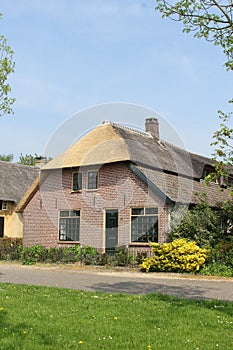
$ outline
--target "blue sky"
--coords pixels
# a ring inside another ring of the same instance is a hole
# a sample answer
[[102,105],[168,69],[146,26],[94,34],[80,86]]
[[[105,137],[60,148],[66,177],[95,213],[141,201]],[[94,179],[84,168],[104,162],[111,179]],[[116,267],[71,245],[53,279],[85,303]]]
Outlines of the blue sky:
[[[0,0],[0,10],[3,14],[1,25],[1,33],[7,37],[9,43],[15,52],[14,59],[16,63],[15,73],[10,79],[15,100],[14,115],[0,118],[1,142],[0,154],[14,153],[16,159],[20,153],[43,154],[54,134],[60,132],[59,152],[70,143],[92,127],[107,119],[144,128],[145,113],[132,113],[111,113],[111,108],[103,109],[101,113],[85,115],[79,112],[96,105],[106,104],[114,102],[144,106],[149,110],[159,113],[167,123],[181,138],[185,147],[192,152],[207,155],[211,155],[211,138],[219,123],[216,112],[220,108],[229,111],[228,101],[232,96],[233,86],[232,73],[225,71],[224,64],[225,59],[220,49],[204,41],[182,33],[182,25],[167,19],[161,19],[160,14],[153,11],[156,3],[152,0],[22,0]],[[76,121],[72,125],[72,130],[64,127],[73,115]],[[161,138],[169,138],[164,126],[161,131]],[[56,146],[52,152],[56,155]]]

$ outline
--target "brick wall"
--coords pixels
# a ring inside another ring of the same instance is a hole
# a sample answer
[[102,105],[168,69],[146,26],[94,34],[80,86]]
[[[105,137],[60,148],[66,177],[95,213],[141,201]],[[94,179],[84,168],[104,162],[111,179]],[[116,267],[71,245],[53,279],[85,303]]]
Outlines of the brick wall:
[[[45,181],[40,185],[40,189],[34,196],[24,211],[24,230],[23,245],[28,246],[39,244],[50,247],[62,246],[67,243],[59,242],[58,235],[58,219],[60,210],[80,209],[80,244],[94,246],[102,249],[105,245],[105,209],[118,209],[118,245],[126,245],[130,244],[130,211],[132,207],[159,207],[159,241],[164,242],[166,238],[166,234],[168,225],[168,208],[159,196],[151,192],[143,181],[138,178],[135,174],[130,171],[126,162],[118,162],[104,165],[98,168],[86,168],[82,169],[83,177],[83,191],[72,192],[72,173],[79,169],[67,169],[51,171]],[[87,174],[88,170],[98,170],[98,190],[87,190]]]

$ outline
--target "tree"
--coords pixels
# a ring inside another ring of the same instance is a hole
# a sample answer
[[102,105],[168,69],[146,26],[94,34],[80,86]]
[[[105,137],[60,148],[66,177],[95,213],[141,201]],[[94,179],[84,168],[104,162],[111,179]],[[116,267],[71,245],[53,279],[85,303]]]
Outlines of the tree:
[[17,163],[22,165],[33,166],[35,165],[35,156],[34,156],[30,154],[26,154],[24,155],[21,153],[19,157],[19,161]]
[[50,162],[48,161],[52,160],[52,157],[46,157],[39,155],[37,155],[36,152],[34,156],[31,154],[27,154],[23,155],[22,152],[19,158],[19,161],[16,163],[19,164],[30,166],[35,166],[36,160],[42,160],[44,164]]
[[[221,178],[223,179],[225,184],[229,186],[233,187],[233,173],[232,169],[233,163],[233,129],[230,125],[230,118],[233,113],[225,114],[220,110],[218,111],[221,122],[219,129],[214,133],[213,138],[213,142],[210,144],[215,147],[213,155],[214,159],[217,160],[216,171],[215,173],[211,174],[207,177],[207,182]],[[233,100],[229,102],[233,104]],[[233,195],[233,190],[232,193]]]
[[14,157],[14,155],[12,154],[4,155],[6,154],[0,154],[0,159],[1,161],[12,162],[12,161]]
[[[183,22],[184,27],[183,32],[188,33],[193,32],[195,37],[204,39],[212,43],[221,47],[226,57],[225,65],[227,70],[233,71],[233,0],[180,0],[171,5],[168,1],[162,0],[156,0],[157,5],[156,10],[160,11],[163,17],[168,17],[176,21]],[[233,166],[233,147],[232,143],[233,137],[233,129],[229,125],[230,119],[232,112],[227,114],[220,110],[218,112],[221,123],[219,129],[214,133],[212,145],[215,146],[213,157],[217,162],[215,176],[219,178],[228,176],[229,166]],[[231,185],[233,188],[233,183]]]
[[162,17],[168,17],[174,20],[183,22],[184,26],[183,31],[186,33],[193,32],[195,37],[199,38],[203,38],[211,42],[215,45],[219,45],[222,49],[227,59],[225,64],[227,69],[233,70],[233,0],[184,0],[178,1],[172,4],[164,0],[156,0],[157,4],[156,9],[162,13]]
[[[14,72],[15,62],[12,60],[13,56],[13,51],[9,45],[8,46],[7,40],[4,35],[0,35],[0,116],[4,115],[5,114],[11,114],[13,113],[12,106],[16,99],[9,96],[11,92],[11,88],[9,83],[8,80],[9,75]],[[0,20],[2,19],[2,15],[0,12]]]

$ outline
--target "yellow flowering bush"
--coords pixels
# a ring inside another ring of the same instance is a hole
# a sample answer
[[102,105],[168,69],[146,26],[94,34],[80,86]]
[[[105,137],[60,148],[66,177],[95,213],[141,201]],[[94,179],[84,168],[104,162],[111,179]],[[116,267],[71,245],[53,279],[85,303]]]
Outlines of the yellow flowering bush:
[[147,272],[157,271],[172,272],[193,272],[198,271],[205,261],[208,256],[208,250],[204,248],[199,247],[194,241],[188,242],[184,239],[177,239],[170,243],[159,244],[157,243],[151,243],[153,255],[151,258],[146,258],[140,266],[141,270]]

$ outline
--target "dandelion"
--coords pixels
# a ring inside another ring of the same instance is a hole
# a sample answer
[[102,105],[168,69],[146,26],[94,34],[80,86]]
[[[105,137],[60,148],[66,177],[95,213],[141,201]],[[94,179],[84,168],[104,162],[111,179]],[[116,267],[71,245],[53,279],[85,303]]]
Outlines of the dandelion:
[[81,344],[79,345],[83,344],[83,342],[81,339],[78,344]]
[[0,311],[4,310],[4,308],[0,308]]
[[115,316],[114,319],[115,320],[117,320],[119,318]]
[[151,350],[151,346],[149,344],[147,347],[147,350]]

